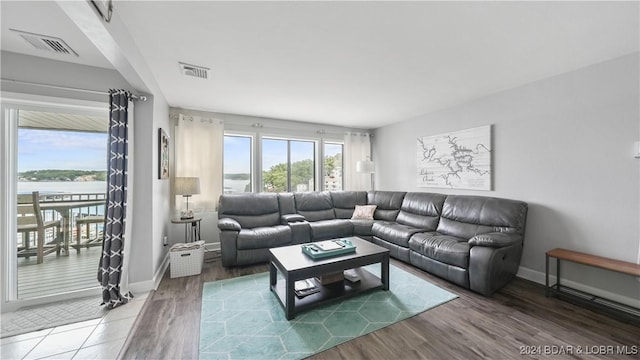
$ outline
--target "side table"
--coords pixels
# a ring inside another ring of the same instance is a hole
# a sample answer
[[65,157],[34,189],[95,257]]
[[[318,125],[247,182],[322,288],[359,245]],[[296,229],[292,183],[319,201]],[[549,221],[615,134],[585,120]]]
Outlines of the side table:
[[202,219],[201,217],[194,217],[190,219],[173,219],[170,221],[174,224],[185,224],[185,243],[188,242],[198,241],[201,239],[200,234],[200,223]]

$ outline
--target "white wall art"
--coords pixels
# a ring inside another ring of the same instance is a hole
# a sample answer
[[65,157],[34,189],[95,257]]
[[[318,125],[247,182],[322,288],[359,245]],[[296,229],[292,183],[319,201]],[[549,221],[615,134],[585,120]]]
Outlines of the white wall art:
[[419,187],[433,187],[459,189],[492,190],[492,171],[491,125],[438,135],[422,137],[417,139],[417,183]]

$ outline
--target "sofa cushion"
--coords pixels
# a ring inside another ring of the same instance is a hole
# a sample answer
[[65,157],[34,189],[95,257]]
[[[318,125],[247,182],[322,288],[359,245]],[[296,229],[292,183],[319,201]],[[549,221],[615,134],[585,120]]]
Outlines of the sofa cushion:
[[367,202],[367,195],[366,191],[332,191],[330,193],[335,213],[336,218],[345,219],[351,218],[354,211],[356,205],[365,205]]
[[303,215],[307,221],[313,222],[323,220],[335,219],[335,214],[331,198],[330,193],[325,191],[326,192],[316,192],[294,193],[295,204],[297,213]]
[[374,222],[374,220],[359,219],[349,219],[353,227],[353,235],[356,236],[371,236],[372,234],[372,226]]
[[310,222],[309,223],[311,230],[312,241],[324,240],[329,239],[352,236],[353,234],[353,225],[348,219],[333,219],[331,220],[325,220]]
[[243,229],[250,228],[273,226],[280,224],[280,214],[277,194],[271,193],[247,193],[245,194],[223,194],[220,198],[218,213],[218,218],[230,218],[235,220],[240,224]]
[[438,225],[439,219],[446,196],[441,194],[429,193],[410,193],[406,194],[403,200],[402,205],[396,220],[398,223],[411,226],[429,231],[435,231]]
[[294,196],[293,193],[277,193],[279,205],[281,215],[290,214],[294,214],[296,213]]
[[413,235],[409,241],[409,249],[427,257],[447,264],[456,266],[467,269],[469,264],[469,260],[470,246],[466,240],[452,236],[440,234],[435,232],[421,233]]
[[527,203],[513,200],[476,196],[448,195],[444,203],[442,214],[437,230],[440,233],[466,239],[467,240],[476,235],[492,232],[514,233],[523,235],[526,221]]
[[375,222],[372,227],[372,235],[378,238],[403,247],[408,248],[408,241],[412,235],[424,230],[401,224],[395,223]]
[[244,249],[255,249],[276,247],[291,244],[292,236],[291,227],[284,225],[276,225],[278,226],[262,227],[247,229],[243,229],[239,232],[237,240],[237,249],[241,250]]
[[374,215],[374,219],[391,221],[395,221],[402,205],[402,202],[406,192],[378,191],[369,191],[367,194],[367,204],[376,205],[377,207]]

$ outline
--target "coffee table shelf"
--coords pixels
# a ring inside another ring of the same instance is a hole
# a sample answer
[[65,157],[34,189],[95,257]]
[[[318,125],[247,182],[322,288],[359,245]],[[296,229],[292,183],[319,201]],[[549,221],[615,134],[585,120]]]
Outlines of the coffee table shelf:
[[[349,238],[356,246],[356,252],[326,259],[314,260],[307,257],[301,250],[301,245],[295,245],[270,249],[270,288],[283,307],[288,320],[293,319],[297,313],[328,302],[347,298],[368,291],[376,289],[389,290],[389,250],[356,237]],[[295,281],[307,279],[342,271],[354,268],[360,277],[360,282],[353,284],[346,280],[341,281],[333,284],[321,285],[314,278],[313,280],[320,289],[319,292],[299,298],[295,295],[294,288]],[[359,267],[380,262],[381,270],[381,278]],[[278,281],[278,272],[282,275],[284,281]]]
[[[361,280],[356,283],[351,283],[348,279],[325,285],[321,285],[316,279],[312,279],[318,287],[320,291],[301,298],[294,296],[295,306],[295,312],[298,313],[326,303],[341,300],[360,294],[364,292],[384,288],[381,279],[368,271],[363,269],[357,269],[356,271]],[[286,299],[286,285],[284,281],[279,281],[273,289],[277,296],[283,306],[285,306],[283,299]]]

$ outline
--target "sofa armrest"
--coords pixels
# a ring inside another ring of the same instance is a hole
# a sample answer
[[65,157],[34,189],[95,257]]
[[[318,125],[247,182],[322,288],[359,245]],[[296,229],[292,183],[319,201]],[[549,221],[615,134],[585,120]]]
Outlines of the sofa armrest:
[[218,228],[223,231],[225,230],[236,231],[240,231],[241,227],[240,223],[235,220],[231,218],[221,218],[219,219],[218,220]]
[[468,241],[469,245],[474,246],[480,246],[496,248],[500,248],[518,244],[521,244],[522,240],[522,236],[517,234],[504,233],[500,232],[494,232],[490,233],[482,234],[475,236]]
[[281,216],[281,224],[285,225],[288,224],[293,223],[302,222],[306,220],[304,216],[299,214],[286,214]]
[[490,295],[513,279],[518,271],[522,253],[522,244],[518,243],[513,245],[496,248],[484,246],[475,246],[470,249],[469,266],[469,288],[474,291],[489,297]]

